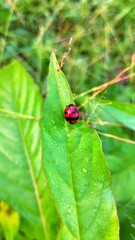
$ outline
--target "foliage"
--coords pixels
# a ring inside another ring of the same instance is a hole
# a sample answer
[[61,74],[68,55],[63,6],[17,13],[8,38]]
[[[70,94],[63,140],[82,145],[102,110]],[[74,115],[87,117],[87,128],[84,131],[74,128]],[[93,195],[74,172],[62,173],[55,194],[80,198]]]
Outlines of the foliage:
[[[97,0],[91,2],[87,0],[73,1],[68,0],[64,1],[53,0],[49,1],[31,0],[29,1],[16,0],[12,1],[4,1],[1,4],[1,21],[0,28],[1,38],[2,64],[8,61],[14,57],[19,58],[41,87],[43,92],[41,81],[44,85],[48,71],[48,67],[50,52],[57,51],[57,55],[60,60],[65,50],[66,43],[64,39],[69,39],[72,35],[73,41],[72,53],[68,59],[69,63],[65,65],[64,69],[68,80],[72,88],[73,92],[78,93],[83,91],[102,82],[105,82],[114,77],[120,69],[125,67],[130,64],[131,58],[134,48],[134,17],[135,11],[134,6],[134,2],[131,0],[127,2],[111,1],[106,0],[102,1]],[[129,85],[121,96],[119,93],[123,92],[122,88],[114,88],[113,91],[108,91],[112,98],[119,100],[122,98],[127,101],[127,96],[129,99],[129,87],[130,89],[130,94],[132,90]]]
[[[72,91],[77,94],[74,98],[81,111],[81,122],[71,128],[73,135],[81,137],[75,129],[85,122],[97,130],[100,135],[104,152],[111,175],[113,192],[117,207],[120,224],[120,240],[130,240],[135,238],[135,193],[134,189],[135,175],[135,163],[134,159],[135,151],[134,143],[135,137],[134,129],[135,117],[135,93],[134,88],[135,78],[130,75],[134,73],[135,67],[130,68],[128,78],[105,89],[96,97],[86,92],[102,84],[108,82],[134,61],[134,18],[135,14],[134,1],[98,1],[91,1],[86,0],[74,1],[70,0],[62,1],[53,0],[49,1],[21,0],[1,0],[0,5],[0,66],[8,65],[0,70],[0,163],[0,194],[1,206],[7,206],[0,208],[0,219],[6,219],[4,227],[0,224],[0,240],[4,235],[7,240],[15,238],[15,240],[32,239],[41,239],[45,238],[50,239],[65,239],[65,235],[69,240],[73,237],[67,235],[68,225],[63,225],[62,231],[57,236],[61,220],[65,219],[65,213],[60,211],[60,203],[54,193],[53,184],[48,176],[49,168],[45,169],[49,184],[48,188],[41,161],[41,144],[39,122],[43,109],[44,99],[47,94],[46,87],[50,54],[52,51],[56,52],[60,63],[61,58],[67,47],[67,42],[72,35],[73,40],[71,53],[67,58],[63,69]],[[59,126],[50,121],[53,127],[50,137],[50,141],[52,135]],[[8,214],[4,209],[10,209],[12,221],[8,224]],[[56,89],[53,84],[52,89],[52,96]],[[94,134],[95,130],[89,129],[90,134]],[[56,105],[49,97],[50,104]],[[72,216],[68,208],[68,218]],[[43,118],[47,119],[47,114],[44,113]],[[47,140],[42,147],[47,146]],[[56,170],[51,165],[51,171]],[[70,92],[69,99],[73,100]],[[67,101],[63,95],[63,102]],[[51,150],[56,147],[50,145]],[[67,91],[64,95],[68,98]],[[121,76],[125,78],[125,73]],[[102,155],[100,149],[98,153]],[[83,175],[87,177],[87,172]],[[13,62],[16,57],[17,61]]]
[[[47,215],[52,216],[54,215],[54,217],[47,219],[47,229],[48,229],[59,220],[58,219],[56,212],[46,186],[46,181],[43,172],[41,161],[41,149],[40,132],[38,122],[36,118],[41,115],[43,107],[43,101],[38,88],[23,67],[18,62],[14,62],[0,71],[0,97],[2,100],[0,103],[0,109],[1,113],[0,118],[0,126],[3,126],[0,130],[0,140],[1,144],[0,151],[0,199],[8,204],[21,215],[21,234],[24,239],[35,239],[35,235],[37,239],[46,239],[46,229],[45,224]],[[48,208],[48,202],[49,201],[50,205]]]
[[48,83],[47,100],[46,98],[44,113],[41,120],[41,124],[43,148],[43,162],[48,183],[60,214],[63,225],[66,225],[66,230],[64,233],[64,237],[69,235],[69,239],[113,239],[118,239],[118,224],[115,207],[110,188],[110,178],[101,149],[101,144],[97,135],[94,130],[87,125],[82,123],[77,123],[73,126],[65,122],[63,116],[64,108],[71,103],[73,103],[73,97],[65,78],[61,72],[57,72],[58,64],[53,54],[50,63],[50,67],[48,79]]

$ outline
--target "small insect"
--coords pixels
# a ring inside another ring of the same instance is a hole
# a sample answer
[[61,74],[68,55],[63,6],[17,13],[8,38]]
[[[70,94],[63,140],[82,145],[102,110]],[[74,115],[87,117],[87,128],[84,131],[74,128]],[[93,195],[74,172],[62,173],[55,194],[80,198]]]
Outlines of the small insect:
[[77,107],[75,106],[77,105],[71,104],[67,106],[66,107],[64,111],[64,116],[66,120],[69,124],[73,124],[77,122],[80,115],[80,113]]

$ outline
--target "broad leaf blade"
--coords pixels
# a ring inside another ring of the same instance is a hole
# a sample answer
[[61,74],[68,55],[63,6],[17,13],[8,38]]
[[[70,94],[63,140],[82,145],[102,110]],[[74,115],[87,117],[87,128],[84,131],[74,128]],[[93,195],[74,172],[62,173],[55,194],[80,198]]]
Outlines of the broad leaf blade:
[[[18,117],[14,112],[34,117],[39,117],[42,111],[43,101],[38,88],[23,67],[18,62],[14,62],[0,71],[0,144],[0,199],[8,203],[14,209],[20,213],[21,217],[21,230],[25,236],[25,239],[46,239],[46,234],[49,240],[50,233],[47,233],[47,225],[52,221],[54,224],[54,219],[52,215],[52,220],[46,218],[46,201],[47,197],[46,182],[41,166],[41,145],[39,125],[37,120],[31,119],[23,119]],[[8,114],[2,113],[3,110],[10,111]],[[13,113],[11,116],[11,110]]]
[[60,235],[60,239],[68,239],[66,233],[69,232],[72,237],[71,239],[94,239],[118,240],[118,221],[115,206],[110,187],[110,177],[101,148],[101,143],[95,131],[85,124],[79,122],[74,125],[71,125],[66,122],[63,116],[63,112],[67,104],[74,103],[70,89],[62,72],[57,72],[58,64],[53,53],[52,55],[50,65],[48,81],[47,98],[45,104],[44,113],[41,122],[43,149],[43,163],[49,186],[55,201],[64,225],[65,236]]

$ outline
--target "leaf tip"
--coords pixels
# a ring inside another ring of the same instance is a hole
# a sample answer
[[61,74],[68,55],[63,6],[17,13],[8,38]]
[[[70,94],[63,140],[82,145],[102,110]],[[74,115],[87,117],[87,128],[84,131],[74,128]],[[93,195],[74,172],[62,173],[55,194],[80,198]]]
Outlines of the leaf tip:
[[59,66],[56,56],[54,52],[52,52],[50,58],[50,64],[52,64],[54,68],[54,70],[55,68],[58,73],[59,71]]

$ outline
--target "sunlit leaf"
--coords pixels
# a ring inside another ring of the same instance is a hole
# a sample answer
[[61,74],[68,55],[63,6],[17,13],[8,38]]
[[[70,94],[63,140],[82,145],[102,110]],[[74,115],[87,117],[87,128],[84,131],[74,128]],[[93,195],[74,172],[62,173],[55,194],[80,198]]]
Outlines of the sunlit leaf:
[[43,163],[48,182],[49,187],[52,194],[63,223],[63,227],[59,236],[61,240],[68,239],[79,239],[88,240],[98,239],[115,240],[119,239],[119,235],[118,220],[115,206],[110,187],[110,177],[102,151],[101,147],[101,143],[96,132],[87,125],[79,122],[74,125],[71,125],[66,122],[63,116],[63,112],[66,106],[73,103],[72,94],[64,76],[62,72],[57,72],[58,64],[54,54],[52,54],[50,64],[48,81],[47,96],[45,103],[44,113],[41,121],[41,125],[43,148]]
[[[34,118],[39,117],[42,112],[43,101],[38,88],[29,75],[21,65],[20,63],[14,62],[0,71],[0,138],[0,200],[2,200],[9,204],[12,208],[19,212],[21,217],[21,232],[25,237],[25,239],[31,239],[42,240],[47,238],[51,240],[50,233],[46,231],[51,225],[55,225],[57,221],[57,216],[56,211],[53,206],[54,211],[54,215],[52,214],[48,219],[45,212],[49,211],[46,208],[46,202],[49,197],[46,187],[46,182],[41,165],[41,148],[40,131],[38,121]],[[52,226],[52,235],[56,233],[56,231]],[[18,114],[23,114],[24,118],[19,117]],[[51,199],[49,203],[53,205]],[[33,120],[28,118],[32,116]]]

